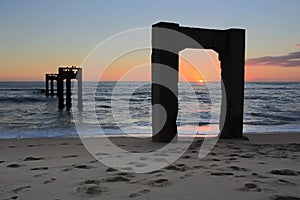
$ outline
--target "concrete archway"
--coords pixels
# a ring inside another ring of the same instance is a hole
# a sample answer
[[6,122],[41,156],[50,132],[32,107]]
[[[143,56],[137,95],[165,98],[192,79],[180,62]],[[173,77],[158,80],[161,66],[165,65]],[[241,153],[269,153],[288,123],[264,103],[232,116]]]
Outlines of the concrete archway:
[[[221,66],[221,77],[223,81],[222,90],[222,101],[220,117],[220,124],[223,124],[220,137],[223,138],[241,138],[243,135],[243,112],[244,90],[244,73],[245,51],[245,29],[231,29],[221,30],[197,28],[186,27],[182,27],[174,23],[160,22],[152,26],[152,55],[151,57],[152,67],[152,126],[153,134],[152,139],[156,142],[169,142],[177,136],[177,127],[176,122],[178,111],[178,80],[179,52],[186,48],[199,48],[200,45],[205,49],[212,49],[218,53]],[[163,114],[161,109],[154,109],[156,104],[163,106],[167,115],[166,121],[162,124],[160,118]],[[167,66],[177,71],[177,75],[172,75],[168,74],[162,70],[161,65]],[[200,44],[199,46],[178,37],[177,33],[183,34]],[[164,83],[172,88],[172,92],[167,88],[158,83]]]

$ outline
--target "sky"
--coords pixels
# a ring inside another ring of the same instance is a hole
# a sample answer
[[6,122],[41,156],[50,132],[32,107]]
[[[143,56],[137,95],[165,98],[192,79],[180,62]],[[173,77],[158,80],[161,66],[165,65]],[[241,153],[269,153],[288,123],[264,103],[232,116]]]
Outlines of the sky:
[[[148,1],[134,0],[120,1],[112,0],[108,1],[84,0],[0,0],[0,81],[43,81],[45,73],[55,72],[58,66],[81,66],[91,51],[100,43],[114,35],[127,30],[144,27],[151,27],[151,25],[160,21],[168,21],[178,23],[182,26],[200,27],[204,28],[225,29],[234,27],[246,29],[246,71],[245,75],[246,81],[300,81],[300,26],[299,22],[300,16],[300,0],[254,0],[250,1],[232,0],[220,1],[212,0],[208,1],[196,0],[183,1],[175,0],[158,0]],[[208,50],[185,50],[180,54],[197,63],[196,66],[190,66],[184,60],[180,60],[180,70],[192,81],[201,79],[216,81],[218,76],[204,77],[198,76],[193,67],[197,68],[203,74],[209,74],[210,65],[219,65],[217,54]],[[143,54],[138,53],[114,62],[115,71],[106,71],[105,77],[99,79],[99,74],[84,70],[84,80],[114,80],[121,77],[114,74],[120,69],[127,68],[150,61],[150,55],[148,51]],[[150,65],[145,70],[131,75],[130,80],[148,80],[150,76]],[[201,56],[203,51],[210,56]],[[110,54],[108,48],[106,54]],[[121,42],[120,46],[126,44]]]

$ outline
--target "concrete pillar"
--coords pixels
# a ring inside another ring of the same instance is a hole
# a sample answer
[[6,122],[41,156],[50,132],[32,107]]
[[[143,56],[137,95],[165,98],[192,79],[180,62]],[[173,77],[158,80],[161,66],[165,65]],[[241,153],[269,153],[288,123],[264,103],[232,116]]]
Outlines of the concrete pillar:
[[54,83],[53,76],[50,81],[51,95],[52,97],[54,94],[54,88],[53,81]]
[[[221,62],[221,76],[224,84],[222,86],[222,102],[220,118],[220,123],[224,126],[220,126],[221,134],[220,138],[241,138],[243,135],[243,111],[244,87],[245,32],[245,29],[236,29],[220,30],[196,28],[182,27],[177,24],[171,23],[161,22],[152,26],[152,121],[153,141],[162,142],[169,142],[177,136],[177,130],[176,121],[178,109],[178,74],[167,73],[162,69],[167,66],[178,72],[178,53],[185,48],[195,48],[214,49],[219,55],[219,59]],[[202,47],[195,42],[191,42],[180,37],[176,37],[176,34],[172,34],[172,31],[164,31],[170,29],[176,32],[182,33],[198,42]],[[167,119],[165,125],[163,122],[164,111],[154,106],[161,105],[167,113]],[[162,83],[174,89],[174,94],[168,89],[156,83]],[[169,52],[169,48],[173,53]]]
[[[225,120],[223,128],[221,134],[220,138],[241,138],[243,135],[243,119],[244,85],[244,71],[245,49],[245,30],[241,29],[228,29],[227,32],[227,44],[226,53],[219,56],[221,63],[221,75],[224,85],[222,88],[222,99],[221,116],[221,120]],[[225,90],[226,92],[226,97],[225,94]]]
[[58,78],[57,85],[58,90],[57,88],[58,102],[58,106],[59,110],[62,110],[64,107],[64,80],[62,75],[63,73],[63,69],[61,68],[59,68]]
[[71,98],[71,78],[68,77],[66,80],[66,109],[68,110],[72,107]]
[[[160,45],[160,41],[168,41],[168,38],[173,37],[162,30],[163,29],[152,29],[152,44],[155,48],[152,49],[152,115],[152,127],[153,135],[152,140],[156,142],[170,142],[174,139],[177,140],[177,127],[176,122],[178,111],[178,73],[172,74],[171,75],[170,71],[178,71],[179,58],[178,54],[167,51],[164,49],[169,49],[173,44],[174,41],[170,40],[170,43],[163,43],[164,47]],[[164,27],[164,25],[174,28],[179,26],[175,24],[159,24],[152,27]],[[155,106],[157,104],[161,106],[165,109],[167,115],[166,117],[166,121],[164,121],[165,113],[163,110]],[[168,67],[172,70],[167,70],[166,67]],[[167,88],[172,88],[172,92],[170,89]],[[161,83],[161,85],[156,83]]]
[[77,96],[78,94],[78,110],[81,111],[82,111],[83,107],[82,94],[82,70],[80,67],[79,69],[76,76],[78,87],[77,92],[78,92]]
[[49,94],[49,85],[48,80],[49,82],[48,78],[48,74],[46,74],[45,77],[45,94],[48,98]]

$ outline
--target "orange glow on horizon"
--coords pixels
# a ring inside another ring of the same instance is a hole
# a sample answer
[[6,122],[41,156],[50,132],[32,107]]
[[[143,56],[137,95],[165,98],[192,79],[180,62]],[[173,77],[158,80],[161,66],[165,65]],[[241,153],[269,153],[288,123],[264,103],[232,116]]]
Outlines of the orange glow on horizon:
[[[142,51],[134,52],[128,55],[121,57],[111,64],[111,66],[104,72],[103,76],[99,79],[99,75],[92,70],[83,68],[84,81],[117,81],[129,70],[141,65],[146,65],[146,67],[140,70],[132,71],[123,81],[151,81],[151,53],[148,49],[147,51]],[[190,50],[188,49],[180,52],[179,71],[188,81],[201,83],[210,82],[220,81],[220,76],[221,70],[219,65],[218,56],[215,52],[207,50]],[[19,60],[15,60],[10,63],[1,63],[0,68],[1,68],[0,81],[44,81],[45,73],[53,73],[57,72],[57,67],[66,63],[66,64],[79,66],[81,63],[79,58],[73,60],[77,62],[71,62],[71,58],[64,61],[60,60],[45,62],[43,62],[39,59],[31,63],[28,61],[23,63]],[[268,82],[277,81],[300,81],[300,67],[261,66],[245,66],[245,81],[264,81]],[[11,67],[6,67],[11,65]]]
[[272,82],[274,81],[283,82],[287,81],[296,82],[300,81],[300,68],[298,67],[289,67],[269,66],[245,66],[245,80],[250,82],[257,81],[261,81]]

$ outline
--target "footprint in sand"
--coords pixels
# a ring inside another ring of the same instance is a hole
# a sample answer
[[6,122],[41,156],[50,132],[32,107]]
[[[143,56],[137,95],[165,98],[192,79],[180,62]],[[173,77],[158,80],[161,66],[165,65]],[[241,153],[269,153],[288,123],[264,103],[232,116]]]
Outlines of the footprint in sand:
[[135,177],[134,176],[133,174],[125,172],[120,172],[116,175],[123,176],[125,176],[131,178]]
[[252,175],[258,177],[256,178],[266,179],[270,177],[262,175],[256,173],[252,173]]
[[300,173],[293,170],[287,169],[284,169],[280,170],[273,170],[269,173],[276,175],[280,175],[293,176],[298,176]]
[[300,200],[300,197],[291,196],[281,195],[274,195],[269,198],[272,200]]
[[129,195],[129,198],[133,198],[137,197],[150,193],[150,190],[146,189],[140,191],[139,192],[133,193]]
[[178,178],[182,179],[185,179],[193,176],[193,172],[189,172],[191,173],[188,173]]
[[281,179],[276,180],[277,183],[282,183],[291,185],[295,186],[298,184],[294,183]]
[[74,168],[81,169],[89,169],[94,168],[94,167],[87,165],[73,165]]
[[67,172],[73,170],[73,168],[72,167],[68,167],[62,170],[63,172]]
[[241,155],[237,154],[229,154],[229,157],[239,157]]
[[246,183],[243,188],[239,189],[240,191],[255,192],[260,192],[262,191],[261,188],[260,188],[254,183]]
[[33,176],[35,177],[39,177],[49,174],[47,173],[41,173],[43,174],[37,174]]
[[184,164],[178,164],[174,165],[170,165],[164,168],[167,170],[182,171],[183,172],[188,170],[188,167]]
[[162,179],[153,180],[148,183],[152,186],[159,187],[165,186],[169,184],[169,180],[164,178],[160,178]]
[[92,195],[98,195],[106,191],[107,189],[103,187],[98,186],[100,185],[100,180],[93,179],[89,179],[87,180],[80,184],[82,185],[76,188],[77,192],[84,192],[85,194]]
[[29,169],[33,171],[42,170],[48,170],[48,167],[36,167],[34,168]]
[[252,154],[248,153],[243,155],[239,156],[242,158],[254,158],[255,154]]
[[110,167],[106,169],[106,172],[112,172],[119,171],[113,168]]
[[98,195],[102,193],[103,191],[100,187],[96,186],[92,185],[94,186],[87,187],[86,192],[86,194],[93,195]]
[[35,157],[29,156],[31,157],[27,157],[23,160],[26,161],[34,161],[43,160],[46,158],[42,157]]
[[183,159],[188,159],[192,157],[188,155],[187,155],[186,155],[181,158]]
[[85,184],[98,184],[96,185],[100,184],[100,180],[92,179],[87,179],[89,180],[85,180],[84,183]]
[[163,170],[156,170],[154,171],[149,172],[146,174],[155,174],[160,173],[165,171]]
[[263,165],[268,163],[262,162],[257,162],[257,163]]
[[44,180],[44,184],[48,184],[54,182],[56,179],[56,177],[53,177],[49,179],[45,181]]
[[30,186],[23,186],[18,188],[17,188],[11,191],[14,193],[17,193],[27,191],[32,187]]
[[60,145],[65,146],[65,145],[69,145],[69,143],[60,143]]
[[62,158],[74,158],[79,156],[77,155],[64,155],[66,156],[62,156]]
[[205,166],[197,165],[192,167],[195,169],[198,169],[205,168]]
[[126,177],[122,176],[117,176],[115,177],[110,177],[105,179],[106,182],[126,182],[130,181],[130,179]]
[[13,163],[14,164],[10,164],[5,167],[12,168],[18,168],[26,165],[21,165]]
[[230,166],[229,168],[235,171],[245,171],[243,172],[248,171],[250,170],[247,169],[242,167],[234,166]]

